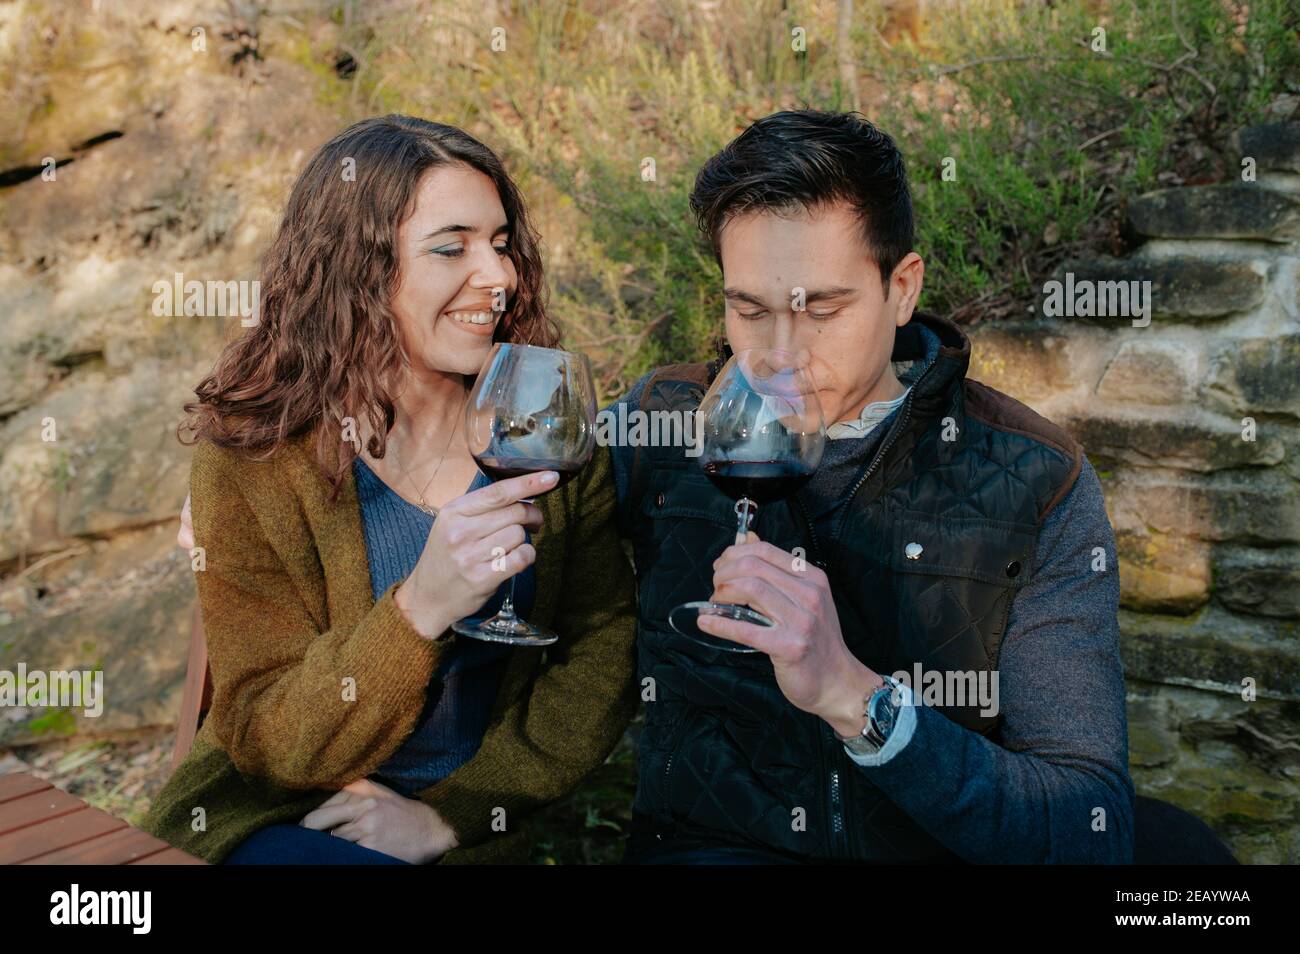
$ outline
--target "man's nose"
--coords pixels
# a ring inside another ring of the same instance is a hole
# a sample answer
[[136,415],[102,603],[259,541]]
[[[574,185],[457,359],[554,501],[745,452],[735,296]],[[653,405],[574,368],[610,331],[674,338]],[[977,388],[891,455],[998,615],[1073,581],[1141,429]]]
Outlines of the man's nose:
[[798,350],[797,339],[797,329],[796,314],[777,314],[773,323],[771,339],[769,347],[775,350],[792,352]]

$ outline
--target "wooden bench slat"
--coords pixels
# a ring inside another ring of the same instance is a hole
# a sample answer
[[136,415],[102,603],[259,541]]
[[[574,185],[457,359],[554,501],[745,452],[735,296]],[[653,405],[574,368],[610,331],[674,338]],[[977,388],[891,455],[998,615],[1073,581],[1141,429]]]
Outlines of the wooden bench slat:
[[0,803],[45,789],[53,787],[51,783],[26,772],[17,772],[0,777]]
[[0,864],[15,864],[58,849],[62,849],[121,828],[128,827],[124,821],[92,807],[86,807],[59,817],[20,828],[0,839]]
[[54,787],[0,803],[0,835],[43,821],[81,809],[86,804],[73,796]]
[[21,863],[27,865],[59,865],[68,864],[91,865],[115,865],[126,864],[165,850],[171,847],[167,843],[147,833],[128,826],[94,838],[90,840],[31,858]]
[[159,852],[129,863],[141,865],[206,865],[205,861],[173,847],[169,847]]
[[0,864],[207,864],[204,860],[190,855],[147,833],[131,827],[123,820],[87,804],[82,800],[27,772],[18,772],[0,776]]

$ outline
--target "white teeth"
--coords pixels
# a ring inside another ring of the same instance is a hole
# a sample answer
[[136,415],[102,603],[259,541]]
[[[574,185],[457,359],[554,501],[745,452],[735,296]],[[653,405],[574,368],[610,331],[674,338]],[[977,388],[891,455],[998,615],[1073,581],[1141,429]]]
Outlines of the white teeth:
[[488,324],[492,322],[493,318],[490,312],[449,312],[446,314],[454,320],[461,322],[477,324]]

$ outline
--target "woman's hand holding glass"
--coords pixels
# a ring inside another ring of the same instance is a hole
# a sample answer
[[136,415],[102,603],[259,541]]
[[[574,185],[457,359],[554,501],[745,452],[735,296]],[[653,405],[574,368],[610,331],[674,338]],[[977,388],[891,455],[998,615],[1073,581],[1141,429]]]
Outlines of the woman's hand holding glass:
[[525,500],[553,488],[559,476],[553,471],[545,471],[503,480],[461,496],[441,508],[416,567],[395,593],[396,603],[415,629],[427,638],[439,638],[454,622],[479,611],[502,583],[532,564],[537,556],[532,544],[525,542],[525,530],[536,531],[542,526],[542,513],[536,505]]

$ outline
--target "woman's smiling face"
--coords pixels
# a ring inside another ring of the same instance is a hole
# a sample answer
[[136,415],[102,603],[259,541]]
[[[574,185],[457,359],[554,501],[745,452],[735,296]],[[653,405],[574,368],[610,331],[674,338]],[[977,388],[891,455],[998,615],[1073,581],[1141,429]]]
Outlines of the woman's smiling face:
[[398,229],[399,284],[390,304],[414,372],[477,374],[491,348],[496,328],[516,289],[517,273],[509,254],[509,223],[494,183],[488,176],[460,162],[433,168],[425,174],[417,190],[415,211]]

